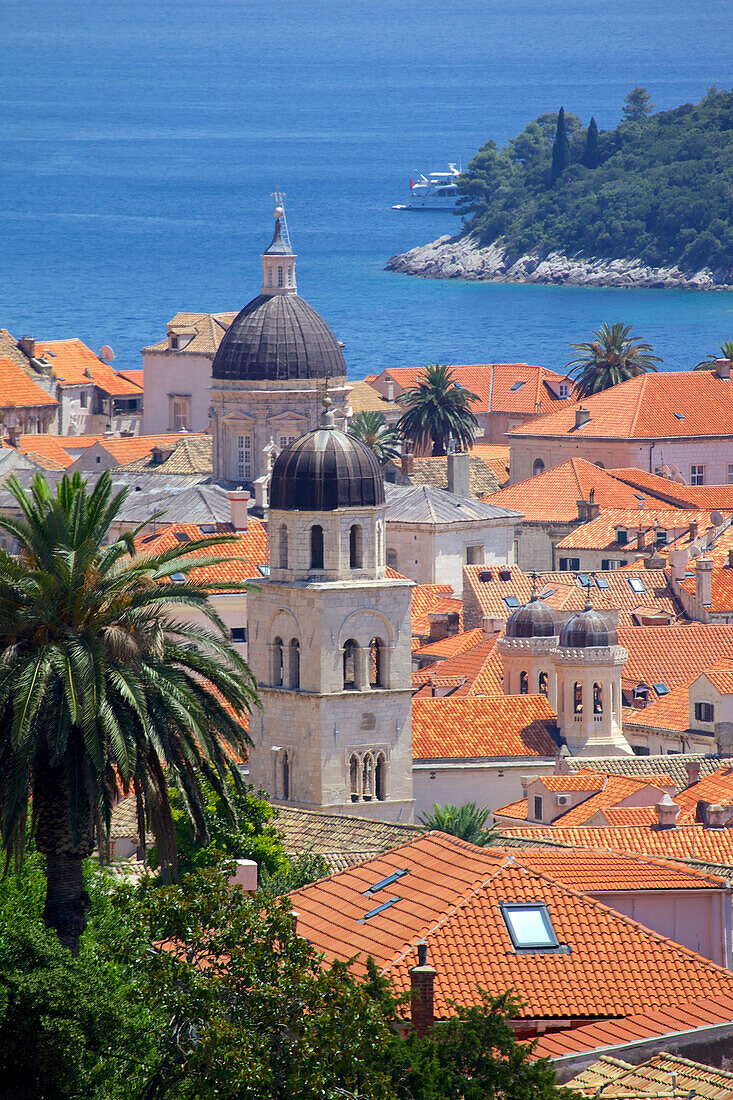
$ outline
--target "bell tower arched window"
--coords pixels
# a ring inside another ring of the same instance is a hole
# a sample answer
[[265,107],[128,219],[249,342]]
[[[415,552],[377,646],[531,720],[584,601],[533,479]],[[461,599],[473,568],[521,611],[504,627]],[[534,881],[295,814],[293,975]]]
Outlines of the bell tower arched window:
[[279,565],[281,569],[288,569],[288,530],[286,524],[281,524],[279,530]]
[[355,689],[357,685],[357,674],[358,646],[355,640],[350,639],[344,644],[343,661],[343,686],[345,690]]
[[350,758],[349,770],[350,796],[352,802],[359,802],[359,761],[356,754],[352,754]]
[[387,786],[386,759],[384,753],[378,753],[375,771],[375,792],[377,800],[381,801],[385,801],[387,797]]
[[534,461],[533,466],[533,476],[537,476],[545,471],[545,464],[543,460],[539,458]]
[[297,690],[300,686],[300,649],[298,640],[294,638],[290,640],[289,663],[289,685],[291,689]]
[[349,535],[350,549],[350,568],[355,569],[361,569],[363,565],[363,533],[362,528],[358,523],[351,526]]
[[548,696],[548,674],[542,670],[539,675],[538,685],[539,693]]
[[310,569],[324,569],[324,535],[323,528],[317,524],[311,528],[311,554]]
[[598,715],[603,713],[603,691],[602,686],[599,682],[595,682],[593,688],[593,714]]
[[282,783],[283,799],[287,801],[290,797],[291,778],[290,769],[290,761],[288,752],[286,749],[282,755]]
[[282,686],[283,682],[283,665],[284,661],[283,644],[281,637],[276,637],[273,643],[272,650],[272,685],[276,687]]
[[369,648],[369,676],[370,686],[374,688],[380,688],[385,686],[384,679],[384,644],[382,640],[378,638],[374,638],[370,641]]
[[579,682],[575,682],[574,687],[574,713],[579,716],[583,711],[583,690],[582,686]]
[[529,688],[528,673],[525,671],[520,671],[520,694],[528,694]]

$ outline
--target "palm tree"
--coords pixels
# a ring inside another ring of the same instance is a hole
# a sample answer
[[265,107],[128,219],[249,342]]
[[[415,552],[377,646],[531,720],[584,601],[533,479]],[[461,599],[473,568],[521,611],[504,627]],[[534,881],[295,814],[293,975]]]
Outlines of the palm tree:
[[[240,720],[257,699],[251,672],[229,643],[224,626],[208,600],[208,586],[185,578],[186,569],[219,563],[221,556],[190,556],[227,540],[215,535],[148,557],[136,555],[134,541],[141,528],[106,542],[126,493],[112,494],[111,476],[104,472],[91,493],[79,474],[61,479],[54,496],[42,476],[35,477],[29,495],[14,477],[5,482],[18,505],[20,518],[0,517],[0,526],[20,547],[16,557],[0,549],[0,799],[3,850],[21,860],[30,803],[35,844],[45,857],[47,886],[44,919],[74,955],[78,953],[88,902],[82,888],[82,861],[109,833],[111,810],[120,795],[135,791],[142,845],[147,825],[154,832],[166,877],[175,876],[175,838],[167,791],[170,780],[178,787],[200,837],[206,838],[201,777],[205,777],[228,807],[227,776],[243,784],[235,760],[249,741]],[[181,620],[188,609],[206,617],[206,626],[195,626]],[[217,588],[242,588],[217,582]]]
[[490,811],[487,807],[478,808],[475,801],[458,807],[449,803],[443,806],[434,803],[432,813],[421,816],[420,821],[426,828],[444,832],[479,846],[489,846],[496,843],[501,832],[496,828],[486,829],[485,823]]
[[729,340],[719,344],[719,355],[714,353],[708,356],[702,361],[695,365],[694,370],[709,370],[714,369],[716,360],[720,358],[727,360],[733,360],[733,340]]
[[432,442],[432,456],[446,455],[451,437],[463,448],[472,447],[478,423],[470,405],[480,399],[456,382],[451,367],[431,364],[424,367],[424,372],[417,385],[407,390],[396,399],[407,407],[397,426],[402,435],[411,441],[415,447],[423,447]]
[[632,326],[616,322],[610,326],[604,322],[598,331],[593,331],[594,341],[570,345],[577,354],[577,358],[567,364],[569,375],[579,375],[576,385],[577,397],[584,398],[600,392],[629,379],[650,371],[657,372],[655,364],[663,361],[652,353],[654,349],[651,345],[638,341],[632,335]]
[[400,434],[397,429],[388,427],[383,413],[376,411],[362,411],[354,415],[349,424],[348,432],[371,448],[381,466],[385,466],[390,459],[394,460],[399,457],[399,446]]

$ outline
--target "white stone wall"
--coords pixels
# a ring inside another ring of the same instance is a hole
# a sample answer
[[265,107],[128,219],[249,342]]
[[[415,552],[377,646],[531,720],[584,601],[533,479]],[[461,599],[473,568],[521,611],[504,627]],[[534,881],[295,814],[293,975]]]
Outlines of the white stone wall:
[[[386,504],[376,507],[346,508],[323,512],[269,510],[268,527],[271,543],[271,576],[274,581],[289,583],[301,580],[355,581],[384,579],[385,573],[385,520]],[[323,532],[323,569],[311,568],[312,529],[318,525]],[[351,530],[354,526],[358,531],[357,547],[361,549],[361,566],[351,566]],[[284,533],[287,553],[282,555]]]
[[486,806],[492,810],[524,797],[520,778],[529,775],[555,774],[555,757],[526,757],[513,760],[461,761],[447,761],[436,763],[416,762],[413,767],[413,781],[415,804],[415,821],[419,820],[420,815],[430,812],[434,803],[459,805],[474,802],[481,807]]
[[467,562],[467,547],[483,547],[483,562],[490,565],[514,563],[515,521],[507,519],[466,521],[459,524],[420,524],[395,522],[387,519],[387,548],[396,551],[395,569],[420,584],[451,584],[458,595],[463,591],[463,567]]
[[143,352],[144,392],[143,434],[161,434],[174,430],[171,418],[171,394],[188,395],[190,421],[186,429],[193,432],[208,429],[209,421],[210,392],[213,356],[187,353],[185,349],[178,352],[174,351],[158,353]]

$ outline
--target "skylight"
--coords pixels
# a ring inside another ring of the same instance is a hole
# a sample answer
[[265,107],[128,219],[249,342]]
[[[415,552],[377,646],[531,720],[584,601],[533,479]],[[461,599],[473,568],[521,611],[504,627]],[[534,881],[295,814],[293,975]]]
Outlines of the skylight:
[[358,923],[363,924],[368,920],[389,908],[398,903],[401,899],[397,897],[393,897],[366,913],[363,918],[359,919]]
[[176,532],[174,537],[178,542],[183,543],[190,541],[190,536],[185,532]]
[[632,590],[635,594],[643,594],[647,591],[643,582],[639,577],[630,577],[628,582]]
[[516,380],[510,388],[510,392],[517,392],[526,384],[526,380]]
[[516,608],[520,606],[519,601],[516,596],[511,595],[503,597],[504,602],[507,608]]
[[595,580],[597,588],[602,590],[610,588],[608,582],[605,578],[600,577],[596,577]]
[[261,564],[257,566],[258,571],[262,577],[268,578],[270,575],[270,564]]
[[681,421],[685,419],[685,415],[677,412],[674,413],[675,418],[676,418]]
[[381,880],[363,892],[366,895],[371,895],[391,885],[410,872],[406,869],[401,869]]
[[518,950],[546,950],[560,947],[546,904],[540,902],[535,903],[500,903],[500,908],[513,945]]
[[187,578],[184,573],[179,572],[172,574],[171,579],[177,582],[185,582]]
[[663,696],[669,693],[669,689],[667,685],[661,682],[653,684],[654,689],[658,696]]
[[577,574],[577,582],[580,586],[589,588],[591,584],[591,579],[589,575],[585,574]]
[[199,527],[201,534],[212,534],[216,533],[214,524],[204,524]]

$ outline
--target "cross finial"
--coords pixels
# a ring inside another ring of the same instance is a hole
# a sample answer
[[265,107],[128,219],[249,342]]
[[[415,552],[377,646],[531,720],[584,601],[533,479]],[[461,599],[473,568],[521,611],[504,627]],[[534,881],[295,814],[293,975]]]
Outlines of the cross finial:
[[538,595],[538,575],[536,571],[533,571],[531,575],[532,586],[531,597],[532,599],[536,599]]

